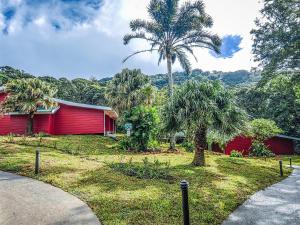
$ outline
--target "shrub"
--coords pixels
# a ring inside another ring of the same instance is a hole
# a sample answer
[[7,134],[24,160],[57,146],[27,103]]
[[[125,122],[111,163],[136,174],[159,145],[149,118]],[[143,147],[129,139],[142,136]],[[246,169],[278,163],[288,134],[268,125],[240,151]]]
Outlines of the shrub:
[[157,112],[155,108],[150,108],[142,106],[132,108],[127,114],[126,112],[125,118],[126,122],[128,122],[132,124],[132,133],[130,137],[130,141],[132,146],[133,147],[140,151],[145,151],[147,150],[149,146],[149,142],[152,140],[156,140],[158,129],[159,120]]
[[161,149],[160,146],[159,142],[156,140],[150,140],[148,144],[148,150],[157,151],[159,151]]
[[142,179],[169,179],[171,178],[170,173],[170,163],[168,162],[160,162],[160,161],[156,159],[153,163],[149,161],[147,157],[145,157],[142,163],[132,163],[132,158],[127,162],[123,162],[121,159],[121,162],[108,164],[110,168],[114,170],[122,173],[129,176],[133,176]]
[[233,157],[242,158],[243,156],[242,152],[240,152],[236,150],[232,150],[230,154],[230,157]]
[[123,137],[119,142],[118,144],[120,149],[125,150],[130,150],[132,148],[132,144],[130,138],[126,137]]
[[252,156],[261,157],[273,157],[275,154],[266,147],[264,143],[257,141],[255,141],[252,143],[250,155]]
[[186,141],[185,141],[180,145],[188,152],[193,152],[195,148],[195,145],[193,143]]

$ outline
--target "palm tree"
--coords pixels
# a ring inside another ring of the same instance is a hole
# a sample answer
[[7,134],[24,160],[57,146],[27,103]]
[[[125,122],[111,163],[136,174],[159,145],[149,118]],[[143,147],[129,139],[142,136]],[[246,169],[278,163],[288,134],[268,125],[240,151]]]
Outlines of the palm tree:
[[142,74],[140,70],[133,70],[125,69],[120,73],[116,74],[109,84],[107,88],[106,94],[106,98],[109,102],[110,106],[114,108],[118,113],[124,112],[140,104],[145,101],[145,96],[142,95],[141,90],[150,82],[148,77],[146,75]]
[[236,106],[235,101],[231,93],[224,88],[219,82],[215,82],[209,81],[201,83],[197,81],[191,80],[182,85],[175,93],[173,103],[167,104],[165,110],[168,111],[174,112],[173,116],[168,121],[172,123],[170,127],[172,129],[176,128],[177,131],[184,129],[189,131],[193,131],[191,136],[193,137],[196,148],[193,163],[196,166],[204,166],[205,164],[204,150],[207,149],[207,133],[210,131],[214,131],[222,135],[231,135],[239,133],[244,126],[246,118],[245,113]]
[[56,103],[52,99],[56,92],[56,91],[52,89],[50,85],[38,79],[34,78],[29,79],[16,79],[9,82],[4,87],[5,91],[8,95],[5,100],[0,106],[0,112],[3,113],[17,112],[28,115],[27,132],[28,136],[33,134],[33,125],[34,115],[39,108],[49,109],[47,108],[55,107]]
[[154,86],[149,83],[149,84],[146,85],[146,86],[141,89],[141,94],[145,100],[145,105],[146,103],[147,107],[150,107],[152,105],[155,100],[157,90]]
[[[149,21],[137,19],[130,22],[130,27],[133,33],[124,36],[124,44],[126,45],[133,39],[139,39],[147,41],[150,45],[149,49],[142,50],[135,52],[124,59],[124,62],[134,55],[146,52],[152,52],[156,51],[159,55],[158,64],[160,64],[162,60],[166,60],[167,64],[169,88],[169,95],[172,102],[173,96],[173,83],[172,66],[177,59],[185,71],[190,75],[191,69],[191,64],[188,58],[188,54],[190,54],[197,60],[196,56],[194,55],[193,48],[206,48],[219,53],[219,48],[221,44],[221,40],[218,36],[207,31],[206,28],[212,27],[213,21],[209,15],[205,13],[203,1],[199,0],[192,2],[187,2],[180,6],[179,5],[179,0],[152,0],[147,8],[151,19]],[[175,139],[171,138],[170,148],[175,150]]]

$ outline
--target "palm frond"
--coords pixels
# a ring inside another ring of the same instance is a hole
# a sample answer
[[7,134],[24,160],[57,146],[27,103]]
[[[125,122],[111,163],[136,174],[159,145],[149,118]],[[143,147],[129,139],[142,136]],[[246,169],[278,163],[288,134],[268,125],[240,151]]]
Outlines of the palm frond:
[[146,50],[137,51],[131,54],[122,61],[123,63],[127,61],[127,60],[135,55],[142,53],[155,51],[159,49],[148,49]]

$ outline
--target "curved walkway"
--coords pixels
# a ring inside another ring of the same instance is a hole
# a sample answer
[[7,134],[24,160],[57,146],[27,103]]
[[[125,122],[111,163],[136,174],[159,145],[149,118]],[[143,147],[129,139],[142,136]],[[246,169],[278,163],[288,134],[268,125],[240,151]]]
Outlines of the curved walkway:
[[100,225],[98,219],[87,205],[75,197],[57,188],[39,181],[5,172],[0,172],[0,224],[3,225],[77,225]]
[[300,167],[295,166],[293,173],[289,177],[282,181],[269,187],[262,191],[258,192],[252,196],[244,204],[239,207],[230,215],[228,219],[224,221],[222,225],[291,225],[300,225]]

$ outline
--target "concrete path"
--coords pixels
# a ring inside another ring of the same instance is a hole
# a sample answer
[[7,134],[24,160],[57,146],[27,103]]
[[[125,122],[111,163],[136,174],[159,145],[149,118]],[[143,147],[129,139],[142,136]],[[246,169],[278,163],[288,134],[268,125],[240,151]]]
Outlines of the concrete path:
[[28,178],[0,171],[0,224],[3,225],[100,225],[98,219],[87,205],[75,197],[59,189],[45,183]]
[[256,193],[248,200],[231,214],[228,219],[224,221],[222,225],[300,225],[300,167],[295,166],[292,175],[286,179],[265,189]]

